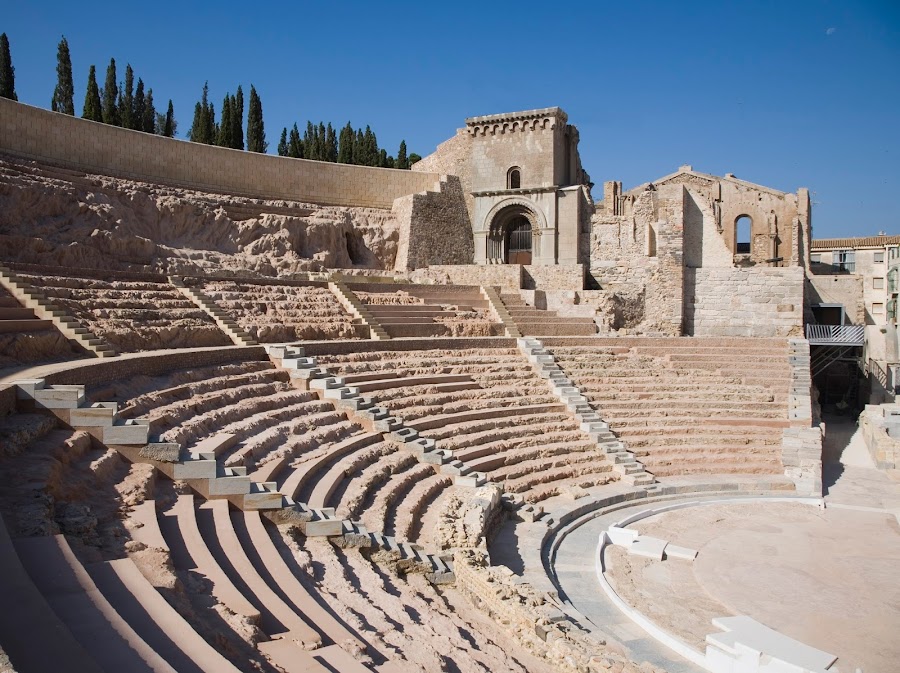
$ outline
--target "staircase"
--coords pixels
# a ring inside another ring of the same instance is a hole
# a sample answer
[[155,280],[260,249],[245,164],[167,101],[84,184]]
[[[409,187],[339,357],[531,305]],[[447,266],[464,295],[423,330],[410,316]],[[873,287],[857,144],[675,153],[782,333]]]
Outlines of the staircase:
[[383,340],[390,339],[389,335],[368,309],[342,281],[333,281],[329,283],[329,288],[345,309],[357,319],[370,328],[370,338],[374,340]]
[[199,308],[207,313],[216,323],[219,327],[232,341],[235,345],[244,346],[254,346],[259,344],[245,331],[222,309],[216,303],[197,288],[186,286],[180,277],[169,277],[170,283]]
[[481,286],[481,292],[485,299],[489,302],[492,312],[500,323],[502,323],[506,331],[506,336],[514,338],[519,338],[523,336],[505,305],[499,293],[496,288],[489,286]]
[[120,419],[117,414],[117,406],[115,402],[101,402],[85,406],[85,387],[81,385],[61,385],[47,386],[44,379],[16,380],[18,399],[24,403],[33,405],[37,409],[48,410],[72,427],[84,430],[106,445],[132,445],[143,446],[147,444],[149,433],[149,423],[141,419]]
[[[6,267],[0,265],[0,285],[8,291],[25,309],[30,310],[35,321],[44,321],[48,321],[65,336],[86,350],[101,358],[117,356],[116,351],[97,336],[84,327],[73,317],[64,310],[49,302],[46,296],[14,273]],[[46,322],[39,323],[46,326]]]
[[518,339],[517,344],[526,357],[538,371],[541,377],[546,379],[555,394],[575,416],[579,422],[581,429],[589,434],[613,464],[613,470],[620,474],[621,481],[637,486],[653,484],[656,480],[624,445],[610,430],[608,425],[590,405],[587,399],[581,392],[566,376],[555,360],[554,356],[545,349],[538,339]]
[[518,293],[514,294],[509,293],[499,295],[511,319],[517,327],[521,335],[538,337],[545,336],[593,336],[599,331],[593,319],[588,317],[573,317],[559,316],[556,311],[539,309],[526,303]]

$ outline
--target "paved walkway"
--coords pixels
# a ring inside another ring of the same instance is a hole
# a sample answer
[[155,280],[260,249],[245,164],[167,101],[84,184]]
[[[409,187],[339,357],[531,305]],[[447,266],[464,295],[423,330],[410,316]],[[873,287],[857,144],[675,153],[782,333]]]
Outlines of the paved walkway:
[[[893,602],[900,602],[896,577],[891,568],[900,566],[900,485],[874,467],[853,419],[827,418],[828,437],[825,448],[826,511],[810,510],[815,522],[792,525],[773,515],[769,535],[778,552],[745,555],[753,535],[768,537],[751,526],[737,529],[711,541],[705,563],[695,563],[694,573],[704,594],[773,626],[786,629],[792,618],[797,622],[797,639],[817,638],[839,655],[842,646],[848,658],[858,665],[867,650],[900,658],[897,640],[884,634],[900,632],[900,609],[890,609]],[[628,647],[630,657],[637,662],[648,661],[673,673],[692,672],[702,670],[659,644],[625,616],[607,598],[596,577],[594,556],[600,532],[629,513],[649,507],[644,503],[585,521],[567,535],[558,548],[555,567],[563,597],[590,622]],[[862,670],[874,673],[873,660]],[[878,616],[865,608],[881,609]],[[691,509],[682,515],[688,523]],[[832,634],[845,638],[842,645]],[[761,586],[774,589],[769,594]],[[748,570],[755,562],[756,572]]]

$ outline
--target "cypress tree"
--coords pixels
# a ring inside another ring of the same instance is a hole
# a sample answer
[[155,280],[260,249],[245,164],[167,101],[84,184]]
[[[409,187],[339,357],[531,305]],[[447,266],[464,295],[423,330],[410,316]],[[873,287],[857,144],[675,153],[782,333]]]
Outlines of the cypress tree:
[[18,101],[17,96],[15,91],[14,70],[11,59],[11,55],[9,41],[5,32],[0,35],[0,97]]
[[241,86],[239,85],[237,88],[236,94],[232,103],[232,117],[233,129],[232,133],[234,143],[233,148],[244,150],[243,114],[244,116],[244,100]]
[[376,136],[369,126],[367,125],[364,137],[364,155],[365,161],[364,165],[373,166],[378,166],[379,160],[379,153]]
[[415,153],[411,153],[409,156],[409,165],[410,167],[423,158],[419,155]]
[[191,126],[188,132],[188,139],[193,142],[202,142],[201,138],[203,133],[202,128],[205,123],[206,117],[200,102],[195,103],[194,114]]
[[287,149],[287,155],[296,158],[304,158],[304,152],[303,143],[300,136],[298,128],[295,122],[290,132],[290,137]]
[[397,156],[395,162],[395,168],[402,169],[407,169],[410,167],[407,155],[407,148],[405,140],[401,140]]
[[134,128],[134,83],[133,70],[129,63],[126,67],[124,87],[123,85],[120,90],[119,109],[119,114],[122,127],[132,129]]
[[57,82],[51,102],[51,110],[74,116],[74,90],[71,59],[67,39],[63,36],[58,45],[57,64]]
[[277,152],[278,156],[288,156],[288,135],[287,128],[283,127],[280,138],[277,148]]
[[189,140],[200,143],[209,144],[214,143],[215,139],[214,131],[215,125],[214,110],[211,114],[211,106],[208,100],[208,83],[205,83],[203,88],[201,101],[195,104],[194,116],[191,127],[188,133]]
[[[157,114],[155,108],[153,100],[153,93],[152,88],[147,91],[146,101],[141,122],[141,130],[147,133],[155,133],[155,126]],[[139,87],[141,83],[139,79]]]
[[[386,150],[380,148],[378,159],[378,167],[385,168],[389,167],[388,164],[388,156]],[[391,158],[391,165],[393,165],[393,158]]]
[[330,122],[329,122],[326,128],[325,147],[325,160],[334,163],[338,162],[338,142],[336,134]]
[[162,136],[173,138],[177,127],[177,123],[174,118],[173,103],[171,99],[168,100],[168,106],[162,131]]
[[365,142],[363,130],[361,128],[356,131],[354,138],[353,153],[353,163],[357,165],[365,165]]
[[99,89],[96,78],[96,69],[94,65],[90,65],[88,81],[82,117],[94,121],[99,122],[103,122],[102,105]]
[[104,123],[116,126],[121,126],[118,105],[118,91],[116,81],[116,67],[115,60],[111,59],[107,70],[105,83],[103,91],[102,112],[102,119]]
[[231,104],[232,98],[230,94],[226,94],[223,104],[217,142],[218,146],[230,148],[233,147],[233,143],[232,132],[233,128],[232,121],[232,109]]
[[263,113],[261,101],[253,85],[251,85],[248,110],[247,135],[247,149],[254,152],[265,153],[269,144],[265,140]]
[[339,141],[338,162],[345,164],[353,164],[353,143],[354,133],[349,120],[347,125],[340,130]]
[[316,160],[317,153],[316,142],[316,130],[311,121],[308,121],[306,131],[305,129],[303,140],[303,153],[305,158],[313,160]]
[[207,138],[205,142],[210,145],[215,145],[218,137],[219,128],[215,120],[215,111],[213,103],[209,103],[206,112],[207,119],[206,120]]
[[143,130],[143,125],[146,102],[143,80],[139,78],[137,84],[134,97],[132,116],[132,124],[131,128],[135,130]]

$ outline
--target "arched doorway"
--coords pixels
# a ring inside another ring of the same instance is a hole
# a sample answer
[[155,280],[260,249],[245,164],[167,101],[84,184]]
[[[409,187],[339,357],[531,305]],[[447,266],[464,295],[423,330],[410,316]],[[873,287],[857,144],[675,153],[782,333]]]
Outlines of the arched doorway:
[[525,216],[518,216],[508,223],[506,230],[506,257],[505,261],[510,264],[531,264],[532,258],[532,232],[531,223]]
[[490,222],[487,244],[486,258],[489,263],[531,264],[533,257],[533,239],[536,216],[527,206],[520,204],[513,204],[499,210]]

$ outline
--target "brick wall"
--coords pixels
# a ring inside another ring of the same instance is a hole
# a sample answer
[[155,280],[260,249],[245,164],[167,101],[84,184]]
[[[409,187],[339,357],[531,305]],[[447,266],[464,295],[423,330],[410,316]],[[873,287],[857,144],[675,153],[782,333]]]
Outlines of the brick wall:
[[181,141],[110,126],[44,110],[0,98],[0,151],[61,166],[125,178],[172,184],[201,190],[260,198],[305,201],[320,204],[390,208],[397,197],[435,188],[440,175],[425,172],[374,168],[278,157]]

